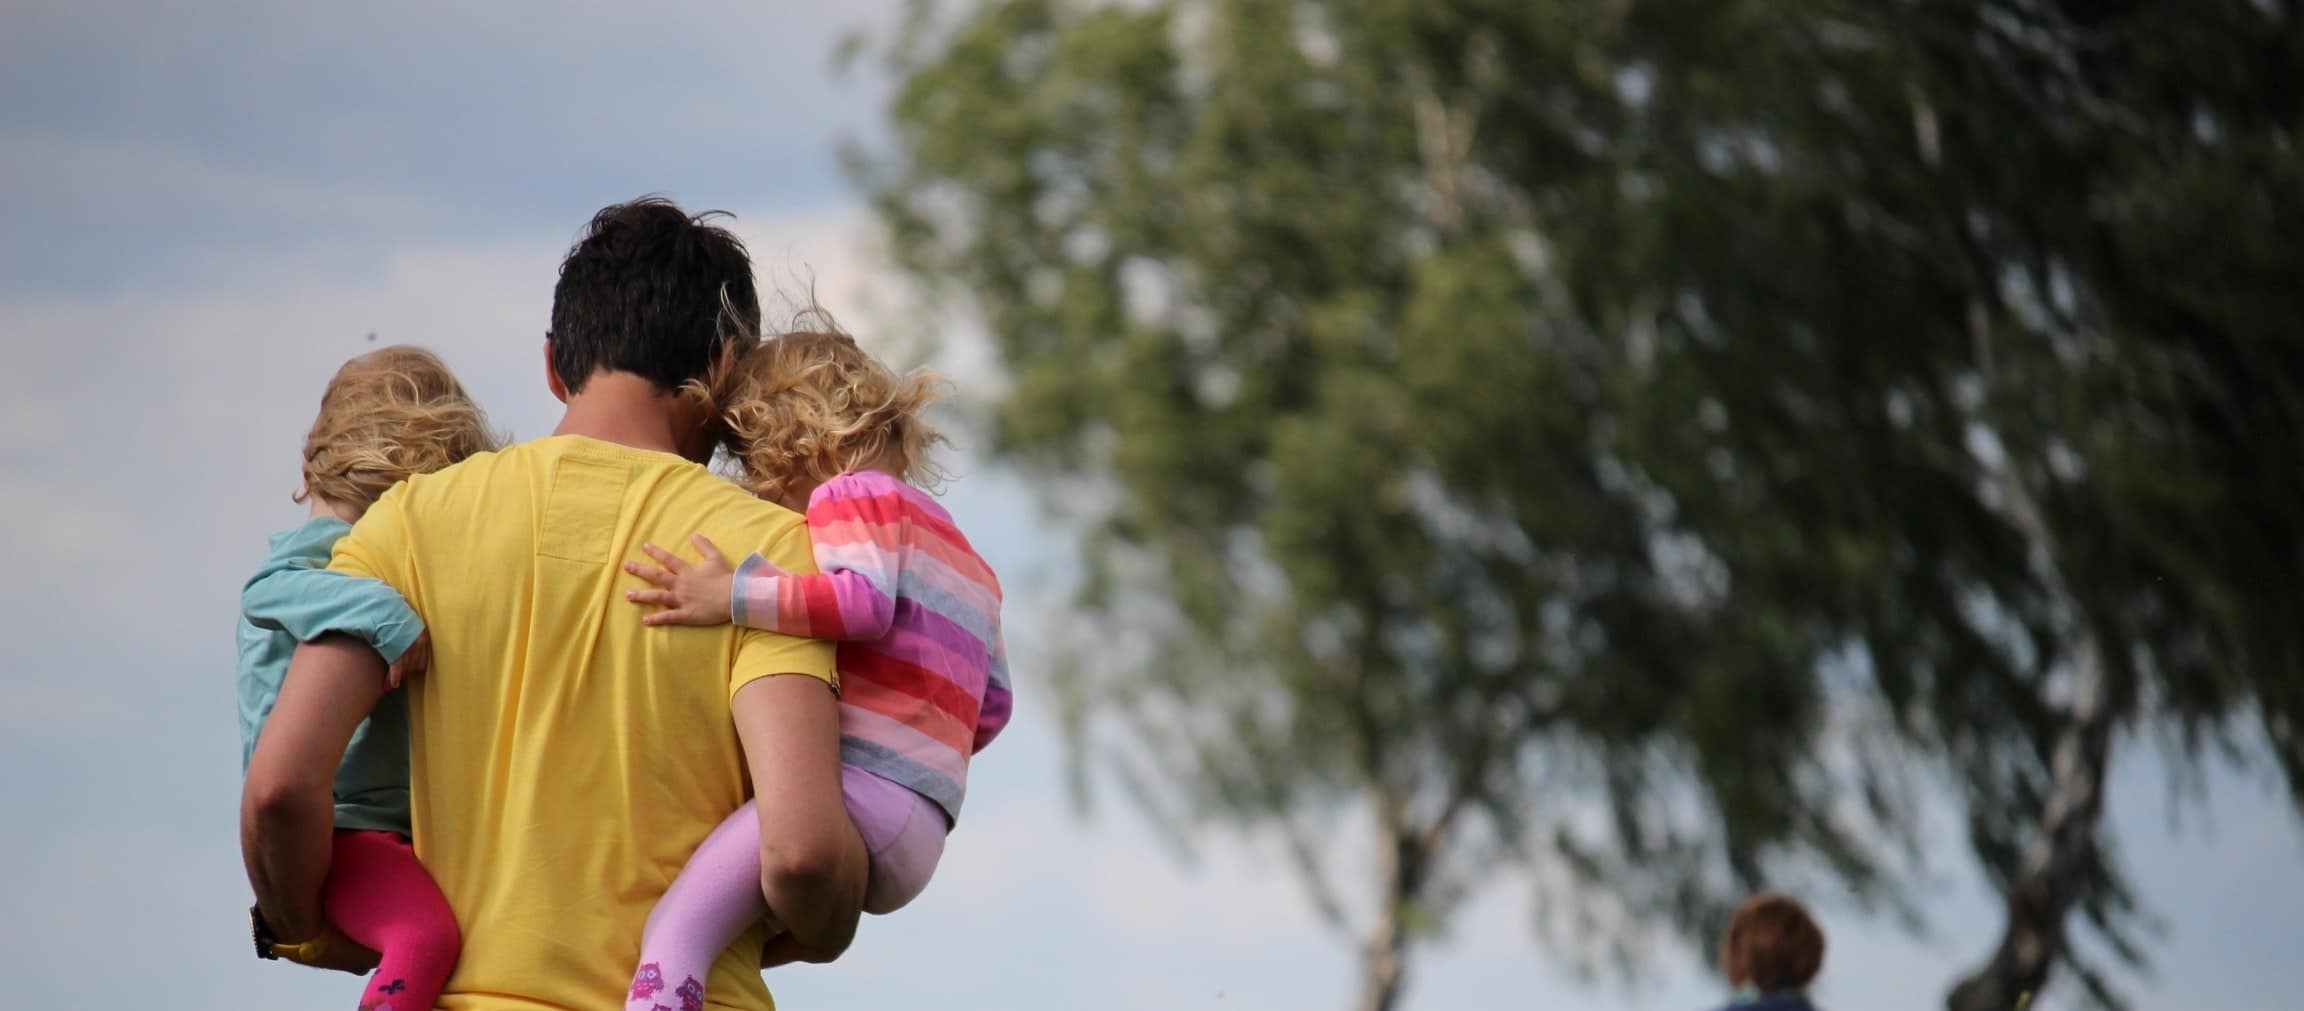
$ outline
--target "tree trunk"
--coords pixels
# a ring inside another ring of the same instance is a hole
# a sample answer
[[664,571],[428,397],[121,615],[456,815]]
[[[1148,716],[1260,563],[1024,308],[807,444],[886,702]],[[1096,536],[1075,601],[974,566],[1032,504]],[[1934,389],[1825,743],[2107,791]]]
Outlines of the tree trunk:
[[1376,913],[1364,940],[1361,959],[1362,979],[1357,1011],[1392,1011],[1401,996],[1411,929],[1408,917],[1423,888],[1429,852],[1424,839],[1406,822],[1396,798],[1387,797],[1380,801],[1378,846],[1381,888]]
[[2039,835],[2028,850],[2008,898],[2006,930],[1990,961],[1960,982],[1946,999],[1948,1011],[2011,1011],[2046,983],[2053,959],[2065,949],[2065,921],[2098,857],[2094,831],[2102,812],[2112,721],[2105,675],[2094,634],[2083,634],[2074,659],[2074,693],[2066,724],[2059,729],[2053,757],[2051,788]]
[[1401,922],[1403,910],[1395,908],[1381,915],[1362,952],[1360,993],[1356,1006],[1359,1011],[1392,1011],[1401,993],[1405,964],[1405,925]]
[[[2067,946],[2065,924],[2100,856],[2095,835],[2102,813],[2114,714],[2101,643],[2090,618],[2058,568],[2058,541],[2033,495],[2004,460],[1986,472],[2002,492],[2010,522],[2041,551],[2050,584],[2071,611],[2071,693],[2052,746],[2049,789],[2038,832],[2024,852],[2007,894],[2007,920],[2003,936],[1988,962],[1960,981],[1946,998],[1948,1011],[2015,1011],[2047,982],[2052,964]],[[1991,368],[1988,341],[1980,341],[1980,358],[1988,376]]]

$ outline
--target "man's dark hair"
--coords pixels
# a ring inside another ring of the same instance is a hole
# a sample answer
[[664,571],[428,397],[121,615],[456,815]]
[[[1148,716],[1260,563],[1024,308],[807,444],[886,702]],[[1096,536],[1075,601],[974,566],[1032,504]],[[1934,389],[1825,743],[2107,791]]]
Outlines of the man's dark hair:
[[759,305],[750,262],[742,242],[725,229],[708,223],[723,211],[691,215],[666,198],[649,196],[600,209],[562,262],[551,314],[551,364],[570,392],[578,392],[594,373],[603,369],[635,373],[668,392],[707,374],[728,343],[758,331]]

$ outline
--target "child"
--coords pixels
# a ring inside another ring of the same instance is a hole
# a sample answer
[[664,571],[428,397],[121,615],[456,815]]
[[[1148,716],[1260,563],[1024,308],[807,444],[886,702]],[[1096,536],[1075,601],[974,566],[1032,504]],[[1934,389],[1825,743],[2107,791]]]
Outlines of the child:
[[1820,970],[1826,941],[1820,929],[1804,907],[1792,898],[1763,892],[1748,899],[1734,912],[1720,951],[1721,969],[1738,992],[1737,1000],[1722,1011],[1815,1011],[1804,991]]
[[[801,332],[766,340],[741,360],[719,403],[746,486],[757,495],[805,513],[820,574],[788,575],[755,554],[733,570],[708,539],[693,537],[702,560],[688,564],[651,543],[643,547],[664,569],[627,561],[625,569],[659,588],[628,591],[629,600],[666,607],[641,618],[649,624],[740,624],[795,635],[839,640],[844,798],[871,858],[864,909],[879,915],[904,906],[924,888],[961,807],[968,760],[994,738],[1011,715],[1009,679],[998,631],[1000,592],[995,575],[935,501],[914,485],[938,474],[924,451],[940,438],[920,415],[934,395],[929,375],[897,377],[841,333]],[[759,827],[749,802],[708,837],[650,915],[627,1008],[634,1011],[696,1010],[710,961],[746,927],[768,915],[759,887]]]
[[[394,590],[381,582],[328,571],[333,545],[386,489],[409,475],[435,471],[497,444],[483,414],[440,360],[422,349],[395,345],[350,360],[331,379],[303,449],[303,487],[294,500],[310,503],[309,519],[296,528],[273,535],[265,562],[244,587],[238,677],[244,772],[298,643],[335,631],[364,638],[392,665],[392,684],[426,654],[423,622]],[[333,929],[380,954],[377,970],[359,1008],[421,1011],[431,1009],[460,952],[460,934],[444,896],[414,855],[409,839],[407,711],[404,696],[395,690],[384,697],[354,734],[335,779],[335,834],[322,905]],[[342,967],[348,958],[331,933],[295,945],[274,943],[259,916],[256,925],[258,956]]]

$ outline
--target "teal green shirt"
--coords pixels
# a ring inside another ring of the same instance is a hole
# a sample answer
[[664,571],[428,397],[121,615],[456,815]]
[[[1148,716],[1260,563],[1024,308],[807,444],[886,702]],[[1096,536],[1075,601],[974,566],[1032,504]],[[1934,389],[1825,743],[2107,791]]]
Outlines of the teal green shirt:
[[[354,635],[370,643],[389,662],[397,659],[424,631],[421,619],[397,592],[384,582],[328,571],[332,547],[351,527],[335,517],[316,517],[294,529],[273,535],[263,564],[244,586],[238,634],[238,694],[244,775],[258,735],[275,704],[296,645],[330,632]],[[410,833],[407,710],[403,691],[387,693],[353,734],[334,783],[335,827]]]

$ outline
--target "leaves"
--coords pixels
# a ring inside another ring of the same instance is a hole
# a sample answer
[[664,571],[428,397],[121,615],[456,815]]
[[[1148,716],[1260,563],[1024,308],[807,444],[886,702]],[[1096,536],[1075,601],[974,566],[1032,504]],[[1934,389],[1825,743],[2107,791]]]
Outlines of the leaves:
[[[891,150],[858,166],[901,265],[986,323],[1013,380],[995,409],[997,452],[1047,481],[1091,483],[1109,506],[1086,519],[1082,619],[1098,630],[1061,689],[1082,758],[1111,763],[1170,820],[1277,832],[1331,919],[1360,921],[1372,977],[1446,922],[1450,901],[1501,852],[1615,931],[1578,931],[1567,953],[1589,956],[1659,922],[1701,942],[1742,889],[1804,875],[1898,906],[1913,846],[1905,765],[1924,759],[1955,782],[1986,877],[2015,893],[2043,836],[2081,830],[2075,911],[2127,959],[2136,914],[2094,815],[2044,826],[2042,801],[2071,781],[2050,759],[2077,731],[2074,658],[2094,656],[2118,732],[2157,723],[2200,748],[2258,739],[2304,784],[2304,640],[2281,606],[2298,555],[2299,343],[2299,19],[2265,4],[1743,1],[1704,4],[997,0],[940,19],[924,9],[883,53],[898,82]],[[1349,815],[1387,852],[1361,879],[1315,845]],[[2088,991],[2111,999],[2102,974],[2071,962]]]

